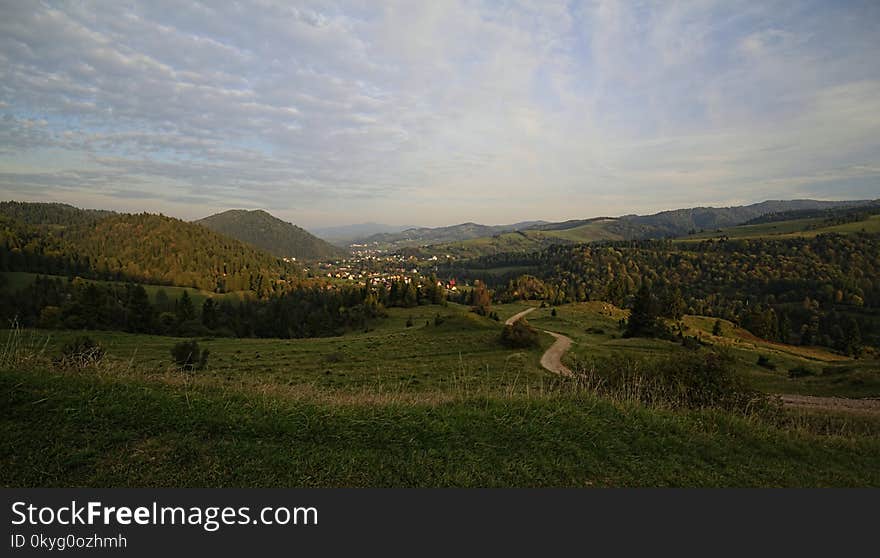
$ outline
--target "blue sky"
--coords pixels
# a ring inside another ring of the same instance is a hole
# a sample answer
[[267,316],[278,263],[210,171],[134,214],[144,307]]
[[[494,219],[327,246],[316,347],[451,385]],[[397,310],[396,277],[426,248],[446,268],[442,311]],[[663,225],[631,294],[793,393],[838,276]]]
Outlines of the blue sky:
[[441,225],[469,221],[498,223],[640,213],[698,205],[729,205],[782,198],[880,198],[880,2],[740,2],[733,0],[682,2],[465,2],[150,2],[0,2],[0,197],[197,217],[228,208],[263,208],[307,228],[368,221]]

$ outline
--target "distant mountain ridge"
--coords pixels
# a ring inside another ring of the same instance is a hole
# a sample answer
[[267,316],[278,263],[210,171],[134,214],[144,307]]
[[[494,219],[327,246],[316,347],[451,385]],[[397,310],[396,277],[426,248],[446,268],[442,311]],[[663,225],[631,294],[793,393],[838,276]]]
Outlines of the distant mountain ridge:
[[344,249],[334,246],[291,223],[282,220],[262,210],[245,210],[235,209],[212,215],[194,222],[213,231],[250,244],[276,256],[311,260],[341,257],[347,254]]
[[[851,208],[873,204],[872,200],[821,201],[803,200],[771,200],[744,206],[722,207],[698,207],[665,211],[650,215],[628,215],[620,217],[599,217],[555,223],[540,222],[536,224],[522,223],[507,226],[487,227],[471,223],[435,229],[417,229],[394,235],[378,235],[366,240],[382,243],[389,249],[398,250],[407,255],[429,256],[434,255],[450,255],[461,258],[476,257],[507,252],[531,252],[551,245],[606,240],[636,240],[654,238],[673,238],[705,230],[713,230],[740,225],[765,215],[777,213],[829,210],[835,208]],[[460,239],[452,240],[434,240],[446,236],[446,229],[458,230]]]
[[413,246],[438,243],[461,241],[534,227],[547,223],[543,221],[527,221],[506,225],[484,225],[471,222],[436,228],[425,227],[411,228],[398,233],[388,233],[372,235],[368,237],[355,240],[358,244],[396,245],[396,247]]
[[360,238],[365,238],[373,235],[398,233],[408,229],[418,228],[416,225],[390,225],[381,223],[367,222],[357,224],[314,228],[310,228],[309,231],[316,236],[334,244],[345,246],[350,242]]

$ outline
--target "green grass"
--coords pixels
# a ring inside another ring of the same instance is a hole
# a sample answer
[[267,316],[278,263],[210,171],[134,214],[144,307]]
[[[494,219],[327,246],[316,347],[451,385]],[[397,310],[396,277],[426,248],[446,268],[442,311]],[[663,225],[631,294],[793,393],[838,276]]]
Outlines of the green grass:
[[198,385],[178,386],[136,378],[87,372],[62,373],[36,369],[0,371],[3,404],[0,413],[0,486],[188,486],[880,486],[880,441],[875,437],[826,436],[776,428],[716,412],[672,412],[616,405],[585,394],[463,398],[437,403],[376,403],[369,401],[315,403],[278,395]]
[[[880,362],[868,359],[853,360],[820,347],[801,347],[766,341],[724,320],[721,338],[711,335],[716,318],[687,315],[684,319],[687,335],[700,335],[706,343],[730,348],[737,371],[745,376],[753,387],[767,393],[784,393],[821,396],[858,397],[880,397]],[[564,362],[575,367],[579,364],[621,358],[661,358],[687,351],[678,342],[643,338],[623,339],[619,327],[619,319],[626,317],[626,312],[602,302],[588,302],[558,306],[556,318],[551,316],[551,308],[537,309],[528,316],[529,322],[537,328],[559,332],[571,337],[574,343]],[[795,379],[789,378],[788,371],[797,366],[805,366],[817,374]],[[777,369],[771,370],[756,364],[758,357],[764,355]]]
[[[368,330],[333,338],[292,340],[248,339],[199,339],[212,352],[206,370],[187,375],[171,367],[169,351],[175,338],[107,332],[88,332],[107,347],[108,357],[99,367],[80,370],[58,369],[49,362],[63,343],[83,332],[28,331],[13,337],[31,359],[14,359],[7,348],[0,352],[0,486],[880,486],[880,418],[787,411],[777,418],[746,417],[714,411],[665,410],[606,400],[541,370],[537,361],[552,339],[542,335],[542,347],[527,351],[505,350],[498,342],[501,323],[471,314],[465,306],[452,305],[389,309],[389,317]],[[657,359],[685,349],[666,341],[620,338],[616,323],[626,313],[602,302],[562,305],[553,318],[550,308],[536,308],[527,319],[538,328],[566,333],[575,339],[572,360],[638,354]],[[734,346],[742,373],[755,380],[755,356],[765,350],[776,359],[820,363],[821,350],[791,348],[792,353],[759,344],[758,349]],[[494,306],[502,320],[537,303],[524,302]],[[816,392],[828,391],[832,376],[811,378],[798,385]],[[726,324],[723,339],[754,341]],[[688,319],[695,330],[713,325],[710,317]],[[432,325],[438,312],[445,322]]]
[[[375,322],[371,329],[337,337],[288,340],[265,339],[198,338],[200,346],[211,351],[207,369],[199,374],[202,380],[217,385],[308,386],[352,391],[384,385],[405,386],[408,391],[445,391],[464,381],[473,384],[505,386],[514,383],[538,386],[546,378],[539,365],[541,350],[511,351],[499,344],[501,324],[469,312],[466,307],[452,304],[446,306],[421,306],[410,309],[390,308],[386,319]],[[181,339],[161,336],[96,331],[87,333],[104,345],[110,358],[119,362],[130,363],[162,373],[171,365],[170,348]],[[37,336],[47,355],[57,355],[63,344],[84,333],[80,331],[37,331]],[[444,321],[439,327],[433,324],[438,313]],[[410,317],[415,324],[410,328],[404,326]]]

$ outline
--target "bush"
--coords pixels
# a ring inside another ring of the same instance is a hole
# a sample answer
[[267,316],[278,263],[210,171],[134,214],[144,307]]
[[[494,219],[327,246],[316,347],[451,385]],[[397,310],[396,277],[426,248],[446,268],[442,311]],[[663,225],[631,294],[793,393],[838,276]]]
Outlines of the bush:
[[200,350],[198,343],[194,340],[180,342],[174,345],[171,350],[171,355],[174,361],[179,368],[185,371],[192,371],[204,369],[207,363],[209,353],[209,349]]
[[770,370],[774,370],[777,368],[775,364],[771,362],[769,358],[764,355],[760,355],[757,360],[757,365]]
[[438,312],[435,316],[434,321],[434,326],[438,326],[443,324],[445,320]]
[[501,343],[506,346],[512,348],[526,348],[538,346],[539,342],[538,332],[531,327],[525,319],[520,319],[510,325],[505,325],[501,335]]
[[814,375],[814,371],[807,367],[803,365],[799,365],[789,370],[789,377],[794,379]]
[[412,316],[409,316],[406,322],[405,326],[408,328],[410,328],[414,326],[414,322]]
[[698,337],[694,336],[682,336],[681,341],[682,346],[687,349],[692,350],[698,350],[702,346],[702,342]]
[[767,411],[773,408],[771,401],[767,396],[750,388],[734,370],[734,360],[728,351],[714,348],[707,351],[683,353],[660,361],[645,361],[629,359],[618,359],[602,362],[588,368],[583,373],[583,379],[600,394],[623,400],[636,400],[645,405],[672,408],[687,408],[696,409],[713,408],[740,412]]
[[557,317],[557,310],[554,306],[551,311],[551,316],[553,317]]
[[605,330],[601,328],[593,327],[587,327],[585,331],[590,334],[603,335],[605,334]]
[[102,345],[91,338],[87,336],[80,336],[62,346],[62,352],[60,361],[63,366],[83,367],[96,364],[102,360],[105,354],[105,350]]

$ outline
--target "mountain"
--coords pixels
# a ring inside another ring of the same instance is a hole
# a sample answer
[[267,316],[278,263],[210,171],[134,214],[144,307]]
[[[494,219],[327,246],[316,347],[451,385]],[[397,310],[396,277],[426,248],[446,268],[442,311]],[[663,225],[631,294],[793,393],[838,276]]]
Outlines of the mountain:
[[455,225],[435,228],[421,227],[408,229],[398,233],[388,233],[372,235],[368,237],[357,239],[352,243],[373,245],[386,249],[395,249],[413,246],[420,246],[440,243],[461,241],[534,227],[546,223],[542,221],[529,221],[505,225],[483,225],[471,222]]
[[[836,208],[852,208],[872,204],[871,200],[842,201],[789,200],[772,200],[750,205],[718,208],[700,207],[665,211],[650,215],[628,215],[620,217],[602,217],[553,223],[542,223],[525,226],[512,225],[503,230],[491,232],[492,228],[477,225],[468,229],[473,232],[491,231],[487,234],[458,240],[427,242],[410,242],[397,247],[402,253],[419,257],[448,255],[461,259],[513,252],[524,253],[543,249],[555,244],[568,244],[608,240],[633,240],[653,238],[673,238],[687,235],[692,232],[708,231],[739,225],[767,215],[789,212],[821,211]],[[442,229],[417,229],[419,239],[442,237]]]
[[277,218],[262,210],[230,210],[195,221],[196,223],[216,232],[248,243],[279,257],[313,260],[343,257],[347,251],[330,244],[297,226]]
[[53,275],[78,276],[96,279],[119,280],[190,287],[219,292],[250,290],[264,294],[276,286],[278,280],[294,281],[302,276],[299,268],[241,241],[221,235],[199,225],[156,214],[113,214],[94,221],[90,210],[64,209],[69,225],[58,224],[56,208],[32,204],[23,220],[4,215],[0,216],[0,271],[22,271]]
[[794,211],[817,210],[844,207],[851,207],[869,204],[871,200],[841,201],[823,201],[800,199],[798,200],[770,200],[750,205],[719,208],[709,207],[701,207],[668,211],[646,216],[629,216],[619,219],[628,225],[635,225],[643,227],[645,231],[634,237],[669,237],[680,236],[692,230],[713,229],[739,225],[768,214]]
[[392,225],[368,222],[368,223],[316,228],[310,230],[311,233],[332,243],[344,246],[357,239],[364,238],[374,235],[388,233],[398,233],[407,229],[418,228],[414,225]]

